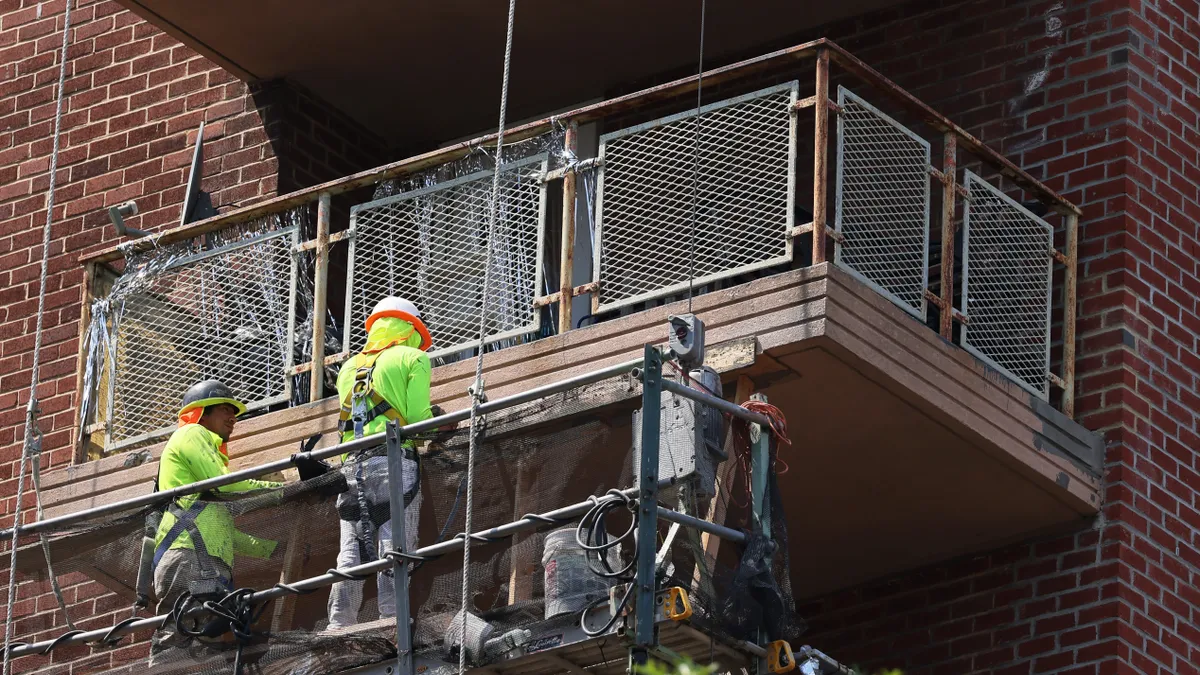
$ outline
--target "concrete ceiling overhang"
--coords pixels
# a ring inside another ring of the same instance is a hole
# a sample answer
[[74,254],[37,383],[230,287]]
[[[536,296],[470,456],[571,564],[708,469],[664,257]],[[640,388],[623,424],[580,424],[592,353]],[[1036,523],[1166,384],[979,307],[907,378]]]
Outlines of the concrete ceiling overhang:
[[[284,78],[322,97],[395,146],[408,147],[436,145],[494,127],[501,80],[507,4],[498,0],[426,0],[418,2],[367,2],[363,0],[211,0],[202,5],[184,0],[119,0],[122,4],[250,83]],[[584,0],[578,1],[522,0],[516,12],[509,119],[533,118],[584,101],[669,79],[697,67],[700,0]],[[832,3],[785,0],[750,2],[712,0],[706,4],[705,66],[717,65],[814,37],[819,25],[889,4],[896,0],[848,0]]]

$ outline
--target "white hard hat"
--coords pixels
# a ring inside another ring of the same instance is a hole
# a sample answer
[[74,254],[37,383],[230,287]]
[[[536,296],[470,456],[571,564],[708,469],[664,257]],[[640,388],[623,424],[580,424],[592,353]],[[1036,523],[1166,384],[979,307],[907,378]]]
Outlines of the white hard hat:
[[428,350],[433,343],[429,332],[422,320],[420,312],[416,305],[410,301],[401,297],[390,296],[379,301],[365,323],[368,334],[376,319],[383,317],[391,317],[400,319],[411,323],[422,338],[421,350]]

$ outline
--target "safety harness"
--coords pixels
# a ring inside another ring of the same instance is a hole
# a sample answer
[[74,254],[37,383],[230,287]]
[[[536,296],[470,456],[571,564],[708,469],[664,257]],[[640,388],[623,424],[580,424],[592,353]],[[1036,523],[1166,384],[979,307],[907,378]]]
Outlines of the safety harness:
[[200,576],[190,584],[190,591],[193,596],[199,596],[223,593],[233,589],[232,579],[221,574],[207,550],[204,540],[195,522],[200,513],[213,503],[198,498],[191,506],[185,509],[174,502],[167,504],[166,511],[175,517],[175,522],[155,549],[153,563],[155,568],[174,542],[183,532],[187,532],[193,544]]
[[[376,350],[360,353],[351,390],[341,402],[339,417],[339,432],[351,432],[356,440],[365,436],[365,426],[381,415],[404,426],[408,423],[403,415],[377,392],[373,383],[373,375],[377,360],[386,348],[399,343],[398,339]],[[358,523],[360,533],[357,537],[362,564],[376,560],[376,535],[378,528],[391,519],[390,504],[386,500],[373,503],[368,499],[365,466],[367,458],[387,454],[383,445],[356,453],[352,477],[346,476],[356,485],[354,501],[339,498],[337,506],[340,519]],[[404,502],[407,507],[414,499],[420,483],[420,463],[418,454],[409,442],[402,446],[405,459],[416,462],[417,472],[412,490],[404,490]]]
[[381,415],[398,422],[402,427],[408,423],[402,415],[374,389],[372,376],[378,359],[384,350],[371,353],[362,353],[359,357],[359,364],[355,371],[355,380],[351,390],[341,404],[339,419],[339,429],[342,433],[353,432],[355,439],[365,436],[365,426]]

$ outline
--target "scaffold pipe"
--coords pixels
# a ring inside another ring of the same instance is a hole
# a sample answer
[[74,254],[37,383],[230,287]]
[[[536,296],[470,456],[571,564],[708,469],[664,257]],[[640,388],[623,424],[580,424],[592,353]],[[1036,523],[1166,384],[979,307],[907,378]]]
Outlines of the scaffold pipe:
[[[9,655],[13,658],[47,653],[57,647],[85,643],[108,644],[125,635],[146,628],[160,628],[170,617],[169,613],[151,617],[127,620],[110,627],[86,632],[70,631],[54,639],[28,644],[14,644]],[[560,525],[581,518],[601,497],[593,497],[587,500],[541,514],[530,514],[512,522],[472,534],[470,539],[481,542],[492,542],[504,539],[525,531],[552,525]],[[340,581],[365,578],[384,570],[394,564],[390,556],[379,560],[349,568],[333,570],[318,576],[256,592],[248,600],[253,603],[265,602],[290,593],[299,594],[329,586]],[[660,507],[659,514],[663,519],[699,529],[736,542],[745,541],[744,533]],[[418,549],[411,554],[399,557],[415,560],[433,559],[461,549],[465,535],[461,533],[452,539]],[[640,488],[631,488],[620,491],[626,496],[636,498]],[[673,480],[661,480],[658,486],[669,487]]]

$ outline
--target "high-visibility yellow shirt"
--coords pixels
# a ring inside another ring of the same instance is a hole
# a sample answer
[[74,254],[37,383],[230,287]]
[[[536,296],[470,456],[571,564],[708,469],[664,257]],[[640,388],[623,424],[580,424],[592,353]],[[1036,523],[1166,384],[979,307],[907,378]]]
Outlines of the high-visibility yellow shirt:
[[[159,461],[158,488],[163,491],[228,474],[228,458],[218,451],[223,439],[200,424],[187,424],[175,431],[167,442]],[[269,558],[278,542],[260,538],[238,531],[226,506],[213,501],[196,516],[195,524],[209,555],[220,559],[232,568],[235,554],[259,558]],[[218,492],[233,493],[280,487],[282,483],[250,479],[216,488]],[[175,517],[169,510],[164,514],[156,535],[155,544],[157,548],[176,522]],[[182,530],[169,546],[170,549],[195,549],[190,533]],[[175,504],[184,509],[190,509],[201,495],[187,495],[176,500]]]

